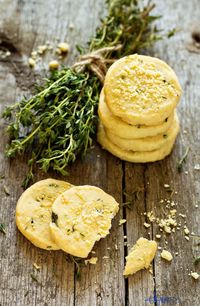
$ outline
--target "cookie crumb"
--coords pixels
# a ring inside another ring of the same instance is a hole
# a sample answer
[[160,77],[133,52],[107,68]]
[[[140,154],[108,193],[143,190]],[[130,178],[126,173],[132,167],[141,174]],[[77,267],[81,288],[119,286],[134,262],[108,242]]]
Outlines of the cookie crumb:
[[161,253],[161,258],[162,258],[168,261],[171,261],[173,258],[172,254],[168,251],[167,250],[163,250]]
[[33,58],[29,58],[28,61],[29,66],[32,68],[34,68],[36,63],[35,64],[35,60]]
[[191,275],[196,281],[198,279],[200,275],[196,272],[191,272],[190,276]]
[[33,263],[33,267],[37,270],[40,270],[41,267],[38,265],[36,264],[38,263]]
[[51,60],[53,61],[49,62],[49,69],[52,70],[58,69],[59,65],[59,64],[57,60]]
[[120,219],[119,221],[119,225],[121,225],[125,223],[126,223],[126,219]]
[[86,260],[85,261],[86,266],[88,263],[90,264],[94,264],[93,265],[97,263],[98,259],[97,257],[91,257],[90,259]]

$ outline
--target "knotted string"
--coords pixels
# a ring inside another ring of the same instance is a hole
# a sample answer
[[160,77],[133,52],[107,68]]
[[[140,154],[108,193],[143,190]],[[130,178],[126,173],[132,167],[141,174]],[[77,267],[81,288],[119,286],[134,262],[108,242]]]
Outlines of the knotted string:
[[96,74],[96,75],[103,84],[107,70],[107,64],[111,64],[117,60],[115,59],[107,59],[105,54],[111,52],[117,51],[121,49],[123,45],[116,45],[118,46],[109,47],[105,47],[92,52],[82,56],[79,59],[72,67],[73,68],[78,72],[80,72],[84,71],[86,67]]

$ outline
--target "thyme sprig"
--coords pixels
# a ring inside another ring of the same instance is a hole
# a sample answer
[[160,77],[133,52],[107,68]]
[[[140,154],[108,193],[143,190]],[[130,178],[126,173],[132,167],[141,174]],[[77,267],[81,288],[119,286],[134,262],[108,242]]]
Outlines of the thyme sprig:
[[77,280],[80,280],[81,278],[81,268],[85,266],[85,262],[84,259],[79,257],[73,256],[69,254],[66,256],[66,260],[69,262],[74,263],[75,267],[75,276]]
[[97,114],[97,107],[99,98],[99,94],[106,71],[111,63],[122,56],[137,52],[147,47],[160,38],[157,29],[151,25],[159,17],[149,14],[155,5],[149,4],[141,10],[136,0],[105,0],[108,10],[108,15],[102,20],[100,25],[96,31],[96,35],[90,40],[86,48],[80,47],[81,56],[78,60],[78,64],[53,73],[51,77],[46,80],[35,95],[30,98],[25,98],[4,110],[3,116],[9,123],[7,130],[10,137],[10,143],[6,150],[7,157],[14,157],[19,154],[30,153],[31,157],[28,162],[29,170],[23,185],[26,188],[34,176],[34,168],[36,164],[40,165],[43,171],[47,172],[50,168],[61,173],[63,175],[67,175],[66,166],[75,160],[78,155],[84,156],[91,146],[93,137],[95,136],[98,119]]
[[1,223],[0,224],[0,232],[3,232],[1,233],[6,234],[6,228],[5,224]]
[[139,186],[135,188],[130,194],[125,191],[123,191],[123,195],[125,196],[128,201],[123,203],[122,206],[127,208],[131,210],[132,208],[133,210],[134,203],[141,198],[140,197],[140,196],[143,191],[144,193],[144,188]]
[[187,147],[183,155],[180,159],[177,164],[177,168],[178,172],[182,172],[183,168],[183,165],[186,161],[190,148],[188,147]]
[[[157,40],[161,39],[161,36],[158,35],[158,31],[156,27],[149,27],[151,23],[161,17],[159,16],[153,16],[149,13],[154,9],[155,5],[149,2],[147,6],[142,9],[141,10],[139,6],[138,1],[134,0],[105,0],[108,8],[108,14],[105,18],[101,23],[100,27],[97,28],[96,32],[96,36],[90,40],[89,45],[89,50],[91,51],[96,50],[103,47],[112,47],[118,45],[122,45],[121,49],[116,52],[114,51],[116,58],[122,57],[150,46]],[[110,57],[114,56],[108,55]]]

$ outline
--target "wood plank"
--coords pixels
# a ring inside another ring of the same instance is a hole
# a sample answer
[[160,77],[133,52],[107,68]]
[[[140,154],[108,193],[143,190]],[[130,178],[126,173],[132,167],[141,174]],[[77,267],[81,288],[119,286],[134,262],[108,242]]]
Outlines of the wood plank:
[[[124,294],[124,281],[123,276],[124,256],[123,235],[123,227],[119,227],[119,220],[122,216],[122,211],[120,211],[114,221],[110,235],[96,244],[94,249],[95,253],[90,255],[97,257],[98,261],[96,265],[87,267],[82,269],[81,279],[75,283],[75,305],[103,305],[107,306],[112,305],[120,306],[125,305]],[[81,184],[88,184],[95,185],[101,188],[105,191],[114,196],[117,201],[121,202],[122,186],[122,170],[121,163],[117,159],[101,149],[99,146],[96,146],[83,163],[79,161],[71,168],[70,175],[73,183],[80,185]],[[84,175],[80,177],[80,169]]]
[[[142,224],[145,222],[145,216],[143,215],[146,211],[146,184],[144,179],[145,177],[146,165],[135,164],[125,163],[125,189],[128,196],[125,197],[125,201],[130,201],[133,203],[131,205],[132,209],[126,208],[125,214],[127,220],[126,227],[127,233],[128,251],[129,253],[130,249],[140,237],[150,238],[150,235],[148,235],[149,229],[147,232]],[[138,272],[133,276],[129,277],[127,280],[127,293],[128,305],[144,305],[146,299],[150,296],[154,289],[154,282],[153,275],[147,271],[143,270]]]
[[[127,225],[128,241],[131,245],[142,235],[148,238],[148,231],[153,239],[156,239],[155,235],[160,233],[158,227],[154,223],[149,230],[144,228],[143,223],[145,220],[144,216],[139,216],[143,212],[147,212],[153,210],[158,217],[163,216],[162,210],[161,199],[168,199],[173,200],[177,203],[177,213],[187,214],[186,223],[191,232],[199,235],[199,208],[195,208],[195,205],[199,204],[198,198],[199,190],[199,174],[194,168],[195,164],[199,164],[199,155],[200,147],[199,142],[200,136],[198,119],[200,114],[198,105],[199,97],[199,86],[198,81],[200,77],[199,66],[199,55],[189,53],[186,49],[186,45],[190,38],[192,23],[200,19],[199,10],[194,11],[194,7],[198,7],[198,3],[195,1],[169,1],[166,3],[159,1],[155,1],[157,7],[155,12],[164,17],[158,22],[158,26],[166,31],[176,26],[181,31],[169,40],[165,40],[159,43],[154,51],[156,55],[167,62],[174,68],[177,73],[184,91],[180,106],[178,108],[179,117],[181,121],[182,129],[177,141],[173,152],[169,157],[162,161],[144,166],[126,164],[126,188],[130,193],[139,184],[145,188],[145,200],[142,198],[136,202],[135,209],[131,212],[127,210]],[[193,264],[194,257],[198,252],[195,239],[191,237],[188,243],[184,237],[183,228],[174,234],[168,235],[161,239],[159,245],[163,248],[170,250],[174,257],[172,263],[167,263],[160,259],[160,250],[154,262],[155,285],[152,284],[152,278],[144,271],[141,279],[141,274],[137,274],[129,278],[128,287],[129,305],[144,305],[147,298],[147,304],[159,304],[161,300],[168,299],[168,303],[175,305],[199,305],[200,301],[198,293],[199,283],[194,281],[188,273],[197,269]],[[183,154],[188,145],[191,149],[183,173],[179,174],[176,168],[177,161]],[[169,184],[178,193],[173,195],[172,199],[164,187],[163,184]],[[184,225],[184,220],[179,216],[177,219]],[[184,18],[180,17],[184,13]],[[174,255],[177,251],[178,255]]]
[[[50,305],[57,305],[55,304],[65,305],[66,301],[69,305],[73,305],[74,295],[74,268],[72,264],[67,263],[64,253],[60,252],[47,252],[36,248],[19,233],[16,228],[14,218],[15,208],[16,202],[22,192],[21,183],[27,168],[22,158],[14,161],[10,162],[5,158],[3,153],[5,149],[6,142],[6,138],[1,138],[1,166],[0,173],[5,175],[5,179],[1,180],[1,222],[6,223],[6,233],[5,237],[1,234],[0,238],[1,240],[1,288],[2,292],[0,300],[3,305]],[[3,84],[11,89],[4,94],[4,90],[1,91],[1,96],[7,97],[9,102],[13,103],[16,98],[15,94],[17,86],[14,77],[8,77],[10,72],[8,68],[2,65],[1,76],[8,75]],[[41,270],[37,272],[33,267],[33,262],[41,266]],[[38,284],[31,279],[31,274],[36,275],[40,284]],[[9,189],[10,195],[6,195],[4,191],[4,185]],[[1,126],[1,134],[3,134],[3,126]]]
[[[3,258],[1,263],[2,279],[1,285],[3,292],[1,299],[2,305],[75,305],[88,305],[92,302],[94,306],[104,303],[109,305],[114,301],[115,305],[124,305],[124,281],[122,276],[123,262],[123,245],[114,252],[111,252],[118,240],[123,238],[123,229],[118,227],[120,213],[114,224],[114,229],[109,237],[96,246],[96,253],[99,260],[95,268],[88,266],[84,269],[84,277],[75,284],[74,273],[74,264],[66,262],[66,255],[62,252],[47,252],[35,248],[16,230],[14,219],[15,204],[22,191],[19,187],[27,168],[25,162],[21,159],[11,162],[6,159],[3,154],[7,139],[3,138],[1,144],[1,172],[5,174],[5,178],[2,182],[2,191],[5,183],[12,192],[10,196],[2,195],[1,216],[7,226],[7,233],[4,238],[1,234]],[[14,66],[9,62],[1,63],[1,95],[6,105],[11,104],[25,93],[29,93],[28,87],[34,79],[26,65],[29,54],[40,44],[44,44],[48,38],[55,47],[58,41],[66,40],[70,43],[72,50],[75,50],[75,43],[85,43],[90,36],[97,24],[97,17],[102,8],[97,1],[78,2],[72,5],[71,1],[51,1],[48,6],[42,1],[21,2],[12,3],[3,1],[3,15],[1,21],[1,36],[3,41],[13,45],[16,50],[12,55]],[[121,191],[121,178],[122,174],[121,165],[115,158],[110,156],[104,151],[99,159],[100,148],[96,147],[84,162],[80,161],[71,167],[69,181],[76,184],[93,184],[103,188],[120,199]],[[34,261],[42,267],[38,273],[33,268]],[[31,278],[32,273],[38,277],[39,284],[35,283]],[[49,177],[38,171],[37,179]],[[74,23],[74,30],[69,30],[69,23]],[[103,255],[110,255],[110,260],[102,259]],[[45,60],[46,64],[52,57],[47,54]],[[114,277],[110,278],[110,270],[115,272]],[[88,9],[93,13],[86,19]],[[15,28],[11,23],[13,16],[15,21]],[[37,71],[41,71],[43,65],[39,65]],[[69,61],[73,59],[74,55],[72,51]],[[91,275],[95,275],[96,285],[94,281]],[[4,87],[12,89],[5,92]],[[11,11],[7,12],[6,8],[11,8]],[[115,296],[116,289],[120,293]],[[53,173],[52,177],[59,177]],[[3,125],[0,130],[3,134]]]
[[[186,45],[191,38],[192,23],[199,21],[200,15],[200,11],[196,9],[199,5],[198,1],[194,0],[189,2],[185,1],[179,2],[170,1],[165,8],[165,17],[160,21],[162,27],[165,23],[165,28],[169,28],[173,24],[181,30],[173,39],[158,46],[158,51],[162,56],[176,71],[180,79],[183,90],[183,96],[178,111],[182,129],[176,144],[175,149],[171,157],[167,159],[165,164],[156,169],[155,164],[147,170],[147,174],[154,193],[163,198],[167,192],[163,191],[162,184],[167,182],[178,192],[173,198],[177,203],[177,209],[178,213],[186,214],[185,222],[191,232],[199,235],[199,228],[198,224],[199,218],[199,209],[194,206],[198,204],[199,199],[198,195],[200,191],[199,180],[199,174],[194,168],[195,164],[199,163],[200,144],[199,119],[200,115],[199,106],[200,93],[199,92],[199,81],[200,76],[199,65],[199,55],[187,52]],[[161,262],[158,257],[155,264],[157,296],[169,296],[177,298],[180,305],[197,305],[200,303],[199,290],[199,282],[195,282],[188,274],[191,271],[200,270],[192,264],[197,251],[196,240],[190,236],[190,241],[185,240],[182,229],[167,239],[168,243],[167,248],[172,251],[174,259],[171,265]],[[187,146],[191,147],[184,170],[181,174],[177,173],[176,166],[177,160],[184,152]],[[155,171],[159,172],[160,176],[158,182],[152,181],[152,177],[155,177]],[[158,3],[157,11],[161,12],[164,8],[162,4]],[[149,193],[147,202],[151,204],[153,195]],[[183,11],[184,8],[184,21],[180,17]],[[183,218],[180,223],[184,224]],[[178,256],[174,255],[178,251]],[[157,197],[154,196],[154,202]],[[171,14],[172,10],[175,14]]]
[[[198,267],[193,266],[194,258],[200,252],[196,245],[196,239],[191,237],[189,241],[184,238],[183,225],[186,224],[192,233],[199,235],[199,209],[195,206],[199,204],[199,173],[194,168],[195,164],[199,164],[200,139],[199,126],[199,81],[200,76],[199,67],[199,55],[190,53],[186,49],[186,43],[189,41],[191,33],[191,21],[198,21],[200,17],[200,11],[195,9],[199,6],[198,1],[173,1],[171,0],[166,3],[158,1],[154,1],[157,5],[156,12],[164,17],[157,24],[166,31],[176,26],[180,31],[170,40],[165,40],[159,43],[154,51],[156,55],[167,62],[174,68],[177,73],[183,88],[183,95],[178,111],[179,117],[181,121],[181,132],[176,142],[175,148],[172,154],[163,161],[145,165],[146,170],[142,169],[137,170],[140,166],[126,164],[126,187],[130,192],[139,182],[145,189],[145,196],[146,208],[143,197],[133,211],[127,213],[127,230],[130,234],[128,239],[132,244],[143,232],[146,237],[149,231],[152,238],[156,239],[155,235],[160,233],[157,225],[153,224],[150,229],[145,230],[143,224],[146,218],[140,216],[140,212],[143,210],[149,211],[153,210],[156,216],[161,217],[167,209],[160,204],[160,200],[164,199],[174,200],[176,204],[177,214],[181,213],[187,216],[184,224],[184,219],[178,216],[177,220],[182,223],[182,229],[173,234],[164,236],[159,243],[160,246],[168,250],[172,253],[174,258],[171,264],[160,259],[160,250],[154,262],[155,286],[149,286],[147,280],[140,289],[141,282],[139,273],[129,279],[129,297],[130,305],[136,305],[136,292],[138,292],[139,300],[139,304],[143,305],[146,298],[152,298],[147,300],[147,303],[154,303],[154,293],[155,295],[155,303],[159,304],[162,299],[174,305],[199,305],[200,301],[198,292],[199,288],[199,282],[196,282],[188,275],[190,271],[199,271]],[[187,162],[184,166],[184,170],[180,175],[177,171],[176,166],[178,160],[183,154],[188,145],[191,148],[188,157]],[[169,194],[164,187],[164,184],[168,184],[178,193],[173,195],[171,199]],[[132,239],[130,236],[136,228],[136,233]],[[136,227],[132,224],[135,220],[139,220]],[[145,285],[147,285],[149,290],[144,291]],[[145,278],[150,278],[146,271]],[[184,14],[184,18],[180,17]]]

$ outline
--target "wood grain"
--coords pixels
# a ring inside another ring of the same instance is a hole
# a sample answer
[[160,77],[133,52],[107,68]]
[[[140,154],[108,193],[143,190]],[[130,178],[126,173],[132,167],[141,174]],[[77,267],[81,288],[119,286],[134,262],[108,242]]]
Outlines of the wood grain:
[[[160,204],[160,200],[170,198],[170,194],[164,189],[164,184],[169,184],[176,191],[172,198],[177,204],[177,213],[186,214],[186,219],[178,217],[183,226],[185,221],[190,231],[200,236],[199,221],[199,198],[200,188],[199,171],[194,169],[195,165],[200,164],[200,128],[199,124],[200,112],[199,108],[200,94],[200,55],[188,52],[186,45],[191,39],[191,29],[194,24],[198,24],[200,19],[200,5],[198,0],[187,1],[169,0],[165,2],[154,0],[157,5],[155,12],[164,16],[158,22],[158,26],[166,31],[174,27],[181,29],[173,38],[159,42],[153,52],[172,66],[177,73],[183,88],[183,96],[178,111],[182,128],[172,154],[164,160],[153,164],[137,165],[122,162],[103,150],[96,144],[84,161],[79,160],[69,168],[69,181],[75,184],[92,184],[100,187],[112,195],[121,203],[130,200],[124,195],[123,189],[130,195],[139,187],[141,191],[138,198],[132,197],[133,205],[132,210],[121,207],[119,214],[113,223],[111,234],[105,239],[96,244],[94,250],[98,260],[96,266],[90,265],[82,268],[81,280],[76,280],[74,264],[67,261],[64,253],[60,251],[48,252],[35,248],[16,230],[14,216],[16,202],[22,191],[20,185],[27,169],[26,162],[23,158],[11,161],[5,158],[4,153],[8,137],[4,133],[5,124],[0,120],[0,174],[6,177],[0,181],[1,198],[0,213],[0,222],[6,223],[6,235],[0,234],[1,249],[0,276],[0,306],[59,305],[75,306],[116,306],[160,305],[160,299],[168,298],[168,305],[199,305],[199,281],[195,281],[188,275],[191,270],[200,272],[199,267],[193,265],[194,258],[200,251],[197,245],[198,238],[190,236],[190,241],[186,240],[182,229],[171,235],[164,235],[158,244],[162,247],[170,250],[174,258],[171,264],[161,260],[159,250],[153,264],[153,275],[144,270],[125,280],[122,275],[126,253],[140,236],[154,238],[159,232],[157,225],[153,224],[147,230],[143,224],[146,220],[144,213],[153,210],[157,216],[162,216],[164,208]],[[0,0],[0,48],[5,45],[11,50],[11,57],[5,60],[0,60],[0,110],[19,99],[25,94],[30,94],[31,88],[37,74],[44,73],[49,61],[55,57],[50,53],[46,54],[43,61],[38,65],[34,73],[27,67],[27,60],[32,50],[49,40],[55,48],[58,41],[68,41],[71,46],[71,52],[65,63],[71,63],[76,55],[75,45],[85,43],[95,30],[100,16],[104,13],[103,0],[79,0],[75,1],[67,0],[34,1]],[[183,173],[178,173],[176,169],[177,160],[181,157],[187,146],[191,147]],[[38,170],[35,176],[38,180],[49,176],[58,177],[55,173],[45,175]],[[126,218],[127,222],[122,226],[118,226],[121,217]],[[40,271],[36,271],[33,267],[34,262],[41,266]],[[37,275],[38,283],[31,278],[31,274]],[[5,195],[5,185],[9,190],[10,195]]]
[[[177,213],[187,214],[185,221],[179,216],[179,222],[188,226],[189,230],[199,236],[199,208],[195,207],[199,202],[199,172],[193,168],[200,162],[200,134],[199,130],[200,126],[199,121],[200,114],[199,107],[200,96],[199,87],[200,67],[199,65],[200,55],[188,52],[186,48],[187,43],[191,40],[191,34],[194,24],[199,24],[200,14],[200,5],[198,1],[194,0],[189,2],[185,1],[169,1],[168,5],[164,6],[164,3],[158,3],[157,10],[161,12],[165,12],[164,18],[160,20],[161,27],[168,28],[174,26],[180,30],[171,40],[159,44],[158,49],[159,55],[173,67],[178,74],[183,90],[183,95],[178,109],[178,113],[181,123],[181,132],[177,140],[175,148],[171,156],[164,161],[153,165],[148,166],[146,176],[149,183],[149,191],[147,194],[147,209],[151,210],[161,198],[169,197],[163,187],[163,184],[168,183],[178,193],[173,196],[174,201],[177,202]],[[171,236],[165,239],[169,244],[165,246],[173,253],[174,259],[171,264],[165,263],[157,256],[155,263],[156,285],[157,296],[170,296],[176,298],[180,305],[198,305],[200,301],[198,292],[200,284],[187,275],[192,271],[199,271],[199,267],[194,266],[194,256],[197,256],[197,239],[190,237],[188,242],[184,237],[182,229]],[[177,161],[189,145],[190,148],[187,161],[182,174],[177,173],[176,168]],[[180,17],[183,11],[184,19]],[[152,232],[156,233],[155,227]],[[178,255],[174,255],[177,251]]]

